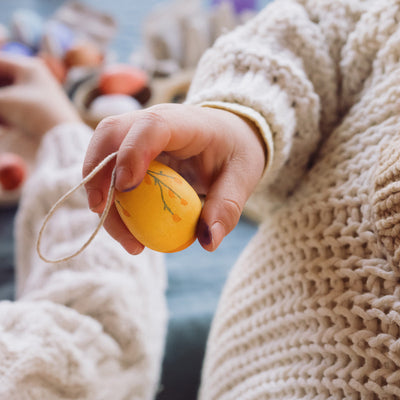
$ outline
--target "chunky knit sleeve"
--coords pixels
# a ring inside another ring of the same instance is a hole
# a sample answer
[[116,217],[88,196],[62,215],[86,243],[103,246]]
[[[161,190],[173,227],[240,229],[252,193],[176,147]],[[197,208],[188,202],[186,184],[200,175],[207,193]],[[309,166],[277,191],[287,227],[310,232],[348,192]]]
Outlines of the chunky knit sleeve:
[[[346,77],[347,62],[344,48],[358,45],[355,41],[351,42],[351,35],[367,6],[365,1],[297,0],[276,0],[249,22],[217,40],[215,44],[202,58],[188,96],[187,102],[207,106],[224,108],[248,117],[258,125],[265,139],[269,152],[267,169],[262,183],[270,195],[284,196],[291,192],[304,174],[320,142],[329,134],[344,112],[350,106],[361,87],[365,74],[361,74],[358,82]],[[368,65],[363,58],[367,55],[361,52],[357,60],[368,73]]]
[[379,239],[380,246],[389,261],[391,266],[395,271],[397,276],[400,270],[400,165],[400,138],[397,132],[392,135],[388,136],[387,140],[382,141],[379,154],[379,163],[373,177],[373,185],[371,194],[372,206],[372,214],[375,225],[375,229]]
[[[161,255],[147,250],[139,256],[131,256],[102,230],[85,251],[70,261],[53,264],[44,263],[36,253],[36,241],[44,216],[58,199],[81,180],[82,163],[91,131],[82,125],[64,125],[56,128],[45,137],[38,155],[38,165],[25,186],[16,223],[18,301],[0,303],[0,398],[15,399],[128,399],[152,399],[157,389],[166,326],[165,283],[164,261]],[[99,219],[88,210],[83,188],[55,214],[44,232],[42,252],[50,258],[68,255],[79,248],[93,231]]]

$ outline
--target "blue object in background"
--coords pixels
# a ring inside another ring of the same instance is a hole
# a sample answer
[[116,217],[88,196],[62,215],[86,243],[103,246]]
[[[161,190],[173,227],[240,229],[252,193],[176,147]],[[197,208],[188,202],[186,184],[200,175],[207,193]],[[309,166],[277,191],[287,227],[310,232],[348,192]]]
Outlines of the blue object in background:
[[[100,0],[80,0],[80,2],[103,12],[109,13],[117,21],[118,27],[118,33],[111,46],[116,52],[120,62],[128,62],[130,54],[141,47],[143,22],[156,5],[167,3],[173,0],[148,0],[144,1],[134,0],[116,0],[112,1]],[[51,17],[56,11],[65,1],[63,0],[0,0],[0,22],[6,25],[10,24],[13,13],[16,9],[25,8],[34,10],[45,19]],[[226,0],[239,3],[246,2],[254,3],[257,10],[261,9],[272,0]],[[206,8],[214,1],[224,1],[222,0],[202,0]]]
[[44,30],[45,36],[51,38],[51,44],[49,43],[46,45],[51,48],[49,49],[52,55],[61,55],[65,53],[72,45],[75,39],[75,35],[73,31],[67,26],[57,21],[54,20],[47,23]]
[[8,42],[0,48],[0,51],[12,54],[18,55],[29,56],[33,56],[35,52],[33,49],[22,43],[16,42]]
[[[170,315],[160,390],[156,400],[192,400],[196,399],[200,378],[201,367],[209,328],[223,285],[232,266],[243,249],[256,231],[256,225],[242,217],[239,224],[214,253],[209,253],[202,249],[197,242],[182,252],[166,255],[169,281],[167,296]],[[167,2],[158,0],[135,1],[131,0],[81,0],[81,2],[101,11],[109,13],[114,17],[118,25],[117,38],[109,45],[117,54],[120,62],[128,62],[131,52],[140,47],[142,22],[157,4]],[[16,207],[0,207],[0,300],[13,298],[14,263],[12,225]],[[0,23],[9,26],[14,11],[19,8],[32,9],[45,19],[49,17],[63,4],[64,0],[0,0]],[[259,9],[264,6],[269,0],[235,0],[239,8],[255,5]]]

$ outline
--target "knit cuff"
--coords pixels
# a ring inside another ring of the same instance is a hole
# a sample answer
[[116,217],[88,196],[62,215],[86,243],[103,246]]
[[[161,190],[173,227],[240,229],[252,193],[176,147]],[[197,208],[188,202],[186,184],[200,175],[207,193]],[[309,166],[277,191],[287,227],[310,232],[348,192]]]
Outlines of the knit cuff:
[[229,111],[254,123],[258,129],[258,131],[264,142],[266,151],[266,162],[263,176],[264,176],[272,163],[273,157],[273,150],[274,150],[272,134],[268,124],[265,120],[260,113],[249,107],[244,106],[239,104],[219,101],[207,101],[199,104],[199,106],[203,107],[207,107],[220,109],[224,110]]
[[397,137],[392,140],[389,140],[382,144],[380,157],[380,161],[374,176],[371,196],[372,204],[372,213],[376,231],[378,235],[379,241],[386,256],[391,262],[392,267],[399,272],[400,258],[400,216],[399,212],[400,206],[400,141]]
[[[219,101],[206,101],[197,105],[204,107],[216,108],[226,110],[252,121],[256,126],[260,135],[264,141],[266,153],[266,162],[263,174],[259,181],[258,187],[262,187],[264,181],[268,179],[267,177],[273,161],[274,148],[272,135],[268,124],[260,113],[253,109],[239,104]],[[256,188],[254,193],[247,202],[244,209],[244,213],[247,217],[256,222],[262,221],[264,212],[264,205],[265,201],[264,197],[255,194],[260,190]]]
[[[272,55],[266,56],[261,61],[256,59],[256,55],[252,54],[245,58],[223,54],[222,61],[218,56],[218,49],[213,49],[205,55],[194,78],[186,100],[186,104],[209,104],[220,103],[233,105],[234,110],[246,110],[244,114],[261,126],[261,131],[264,137],[269,154],[268,167],[260,183],[268,192],[270,197],[279,201],[289,193],[297,186],[305,171],[311,155],[316,149],[320,140],[319,121],[319,100],[313,91],[312,86],[302,71],[296,67],[296,63],[291,64],[290,74],[278,62]],[[292,90],[289,83],[294,85],[297,90]]]

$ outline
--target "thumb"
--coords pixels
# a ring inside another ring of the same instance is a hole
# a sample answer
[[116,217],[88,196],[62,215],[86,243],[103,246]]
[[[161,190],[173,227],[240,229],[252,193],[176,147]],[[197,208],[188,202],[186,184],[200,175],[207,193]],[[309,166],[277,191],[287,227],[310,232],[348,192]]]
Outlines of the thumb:
[[205,200],[197,229],[197,236],[199,241],[203,248],[209,251],[213,251],[217,249],[224,237],[230,233],[238,223],[245,204],[251,192],[255,185],[247,175],[247,182],[243,173],[243,167],[240,171],[237,166],[231,166],[222,172],[210,188]]

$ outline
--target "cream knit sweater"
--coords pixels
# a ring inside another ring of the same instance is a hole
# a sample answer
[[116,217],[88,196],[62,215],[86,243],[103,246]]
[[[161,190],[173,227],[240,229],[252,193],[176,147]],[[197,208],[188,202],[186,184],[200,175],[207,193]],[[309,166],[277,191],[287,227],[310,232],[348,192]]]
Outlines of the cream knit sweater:
[[[0,400],[50,400],[65,399],[96,400],[151,400],[157,389],[166,328],[165,277],[164,261],[161,255],[147,250],[139,256],[131,256],[103,230],[83,253],[70,261],[54,265],[41,262],[36,252],[36,241],[43,218],[53,204],[73,186],[80,182],[83,158],[92,132],[82,124],[59,126],[45,136],[38,155],[38,165],[25,186],[16,222],[18,302],[0,302]],[[45,231],[43,251],[47,256],[56,257],[70,254],[79,248],[94,230],[99,219],[88,210],[86,196],[83,189],[56,213]]]
[[226,284],[210,333],[200,392],[201,400],[328,399],[400,399],[400,13],[400,1],[390,0],[362,1],[354,0],[277,0],[246,25],[223,37],[203,57],[188,97],[188,103],[231,109],[255,121],[261,129],[269,149],[269,162],[258,192],[257,204],[264,220],[259,231],[233,269]]
[[[400,132],[400,1],[278,0],[249,23],[220,40],[203,58],[188,98],[190,103],[227,108],[257,122],[269,148],[269,162],[254,201],[265,222],[229,275],[211,330],[200,393],[201,400],[328,399],[400,399]],[[26,187],[16,226],[19,302],[0,302],[0,399],[150,399],[155,392],[165,330],[164,271],[158,255],[148,252],[138,257],[129,256],[103,232],[79,258],[56,266],[44,264],[36,256],[34,244],[41,221],[48,208],[79,179],[82,160],[89,133],[82,127],[63,126],[49,133],[43,143],[39,166]],[[83,194],[70,200],[68,209],[61,210],[48,228],[45,252],[59,254],[77,248],[91,231],[93,222]]]

